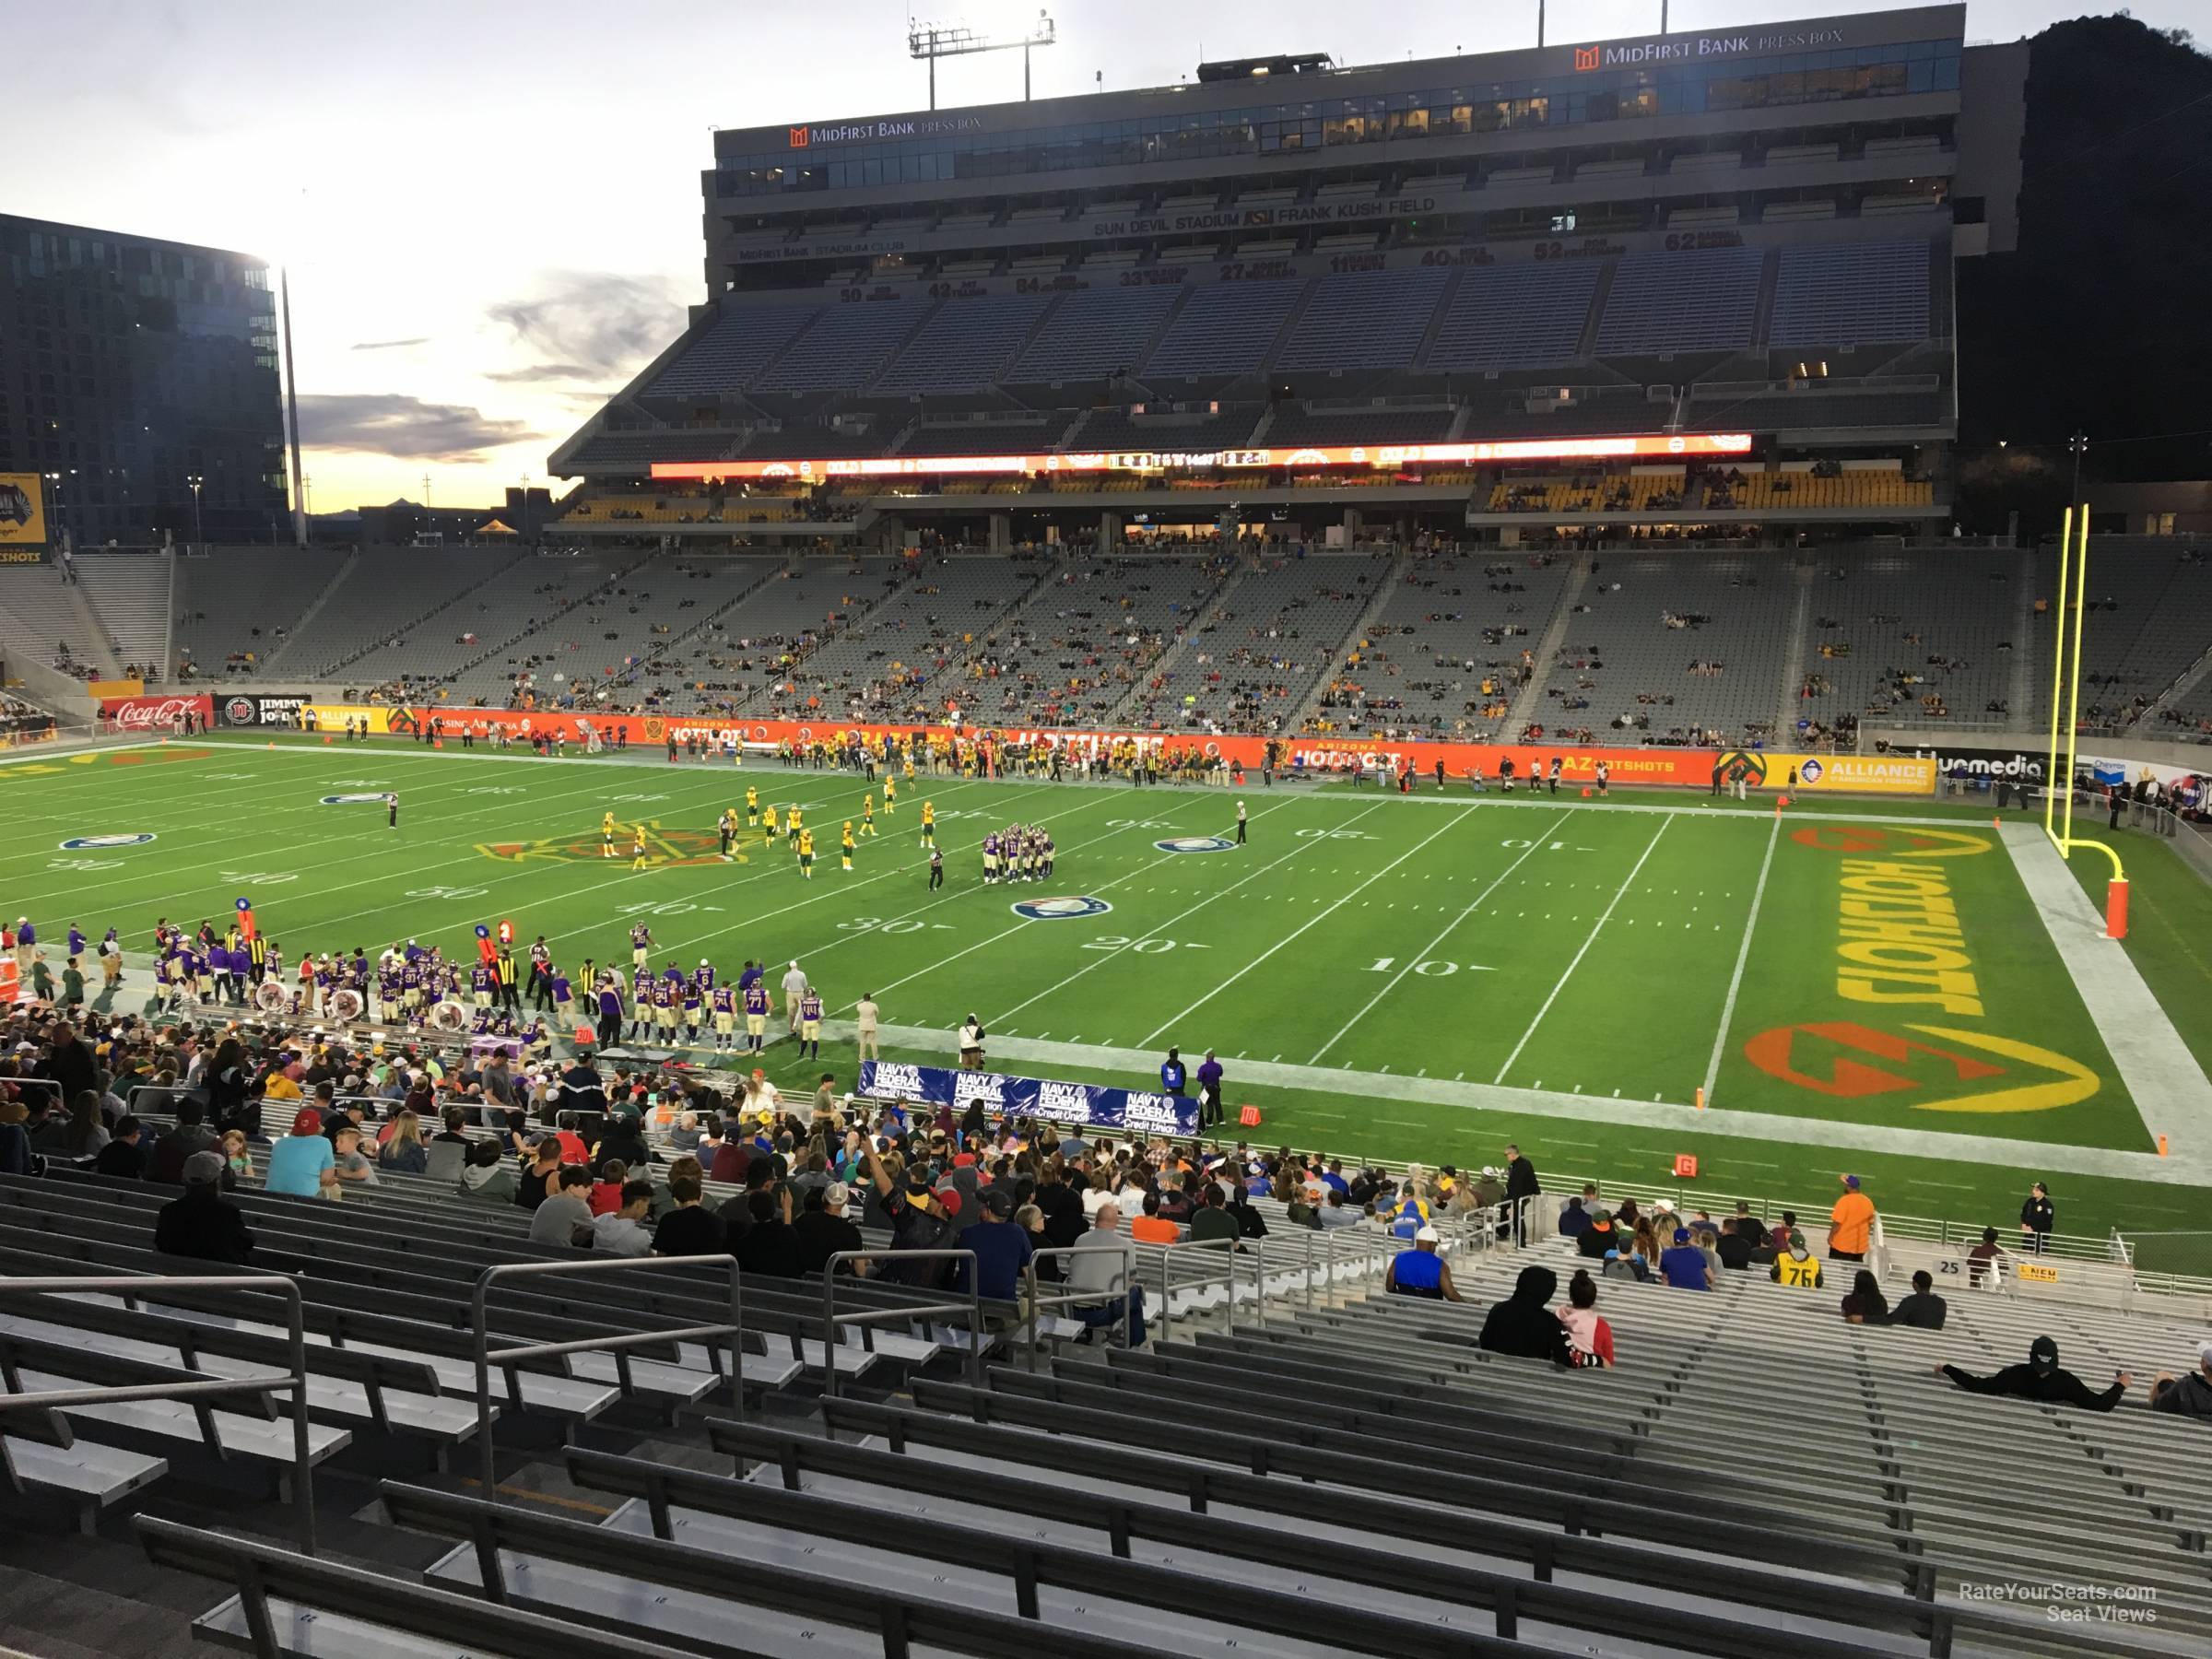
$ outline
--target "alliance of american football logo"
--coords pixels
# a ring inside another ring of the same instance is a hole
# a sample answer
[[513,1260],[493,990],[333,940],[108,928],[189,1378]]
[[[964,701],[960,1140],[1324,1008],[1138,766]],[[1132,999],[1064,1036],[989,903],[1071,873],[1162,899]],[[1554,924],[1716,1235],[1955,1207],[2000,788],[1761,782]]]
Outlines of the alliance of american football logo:
[[1233,841],[1224,837],[1201,835],[1158,840],[1153,843],[1157,849],[1172,853],[1205,853],[1232,850],[1235,844]]
[[1108,912],[1113,908],[1108,901],[1088,896],[1066,896],[1019,901],[1010,906],[1014,913],[1028,920],[1058,920],[1088,917]]

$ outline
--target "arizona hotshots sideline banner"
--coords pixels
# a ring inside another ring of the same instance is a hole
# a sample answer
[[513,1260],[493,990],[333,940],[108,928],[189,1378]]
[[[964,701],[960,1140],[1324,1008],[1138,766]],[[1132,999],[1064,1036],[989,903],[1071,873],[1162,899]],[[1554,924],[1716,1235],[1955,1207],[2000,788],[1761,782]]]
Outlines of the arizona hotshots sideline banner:
[[[875,745],[888,735],[904,744],[921,738],[971,748],[994,771],[1004,754],[1058,752],[1073,760],[1131,746],[1171,761],[1196,753],[1255,773],[1265,760],[1267,738],[1253,735],[1207,736],[1177,733],[820,722],[495,710],[444,706],[394,707],[309,703],[324,732],[339,731],[347,719],[367,719],[371,732],[412,735],[431,734],[456,744],[466,731],[482,739],[497,730],[522,743],[541,736],[581,746],[587,727],[607,741],[622,735],[630,745],[650,747],[701,741],[717,749],[860,739]],[[1497,788],[1510,759],[1516,782],[1547,773],[1552,758],[1561,760],[1561,786],[1593,786],[1603,762],[1611,786],[1712,788],[1741,768],[1751,789],[1781,792],[1795,769],[1799,791],[1932,795],[1936,782],[1935,763],[1908,756],[1820,756],[1783,751],[1436,742],[1359,743],[1319,737],[1280,739],[1279,771],[1413,771],[1419,780],[1432,780],[1441,760],[1449,782],[1464,788],[1470,769],[1479,766],[1487,788]]]

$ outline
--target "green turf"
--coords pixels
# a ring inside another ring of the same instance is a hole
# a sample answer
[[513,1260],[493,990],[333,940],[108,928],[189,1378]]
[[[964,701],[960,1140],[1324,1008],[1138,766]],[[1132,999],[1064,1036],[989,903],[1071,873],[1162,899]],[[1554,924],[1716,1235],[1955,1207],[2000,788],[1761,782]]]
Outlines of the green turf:
[[[418,937],[465,954],[475,923],[512,919],[522,939],[545,933],[563,963],[627,961],[628,925],[645,919],[665,959],[802,960],[836,1013],[872,991],[889,1024],[947,1030],[974,1011],[994,1035],[1107,1050],[1217,1049],[1230,1068],[1263,1061],[1317,1068],[1298,1085],[1258,1090],[1265,1140],[1434,1161],[1492,1162],[1512,1135],[1557,1172],[1656,1179],[1683,1150],[1701,1157],[1700,1186],[1791,1201],[1826,1196],[1848,1167],[1899,1213],[2008,1219],[2029,1175],[1963,1159],[1839,1151],[1792,1140],[1812,1120],[2048,1142],[2058,1171],[2068,1146],[2146,1152],[2149,1137],[1985,814],[1972,806],[1807,800],[1805,810],[1923,818],[1940,832],[1774,818],[1771,803],[1621,791],[1613,802],[1250,788],[1251,845],[1221,852],[1163,852],[1156,841],[1230,832],[1233,803],[1217,790],[918,779],[842,874],[835,841],[866,786],[840,772],[667,765],[647,755],[563,763],[415,747],[219,739],[1,768],[14,833],[0,853],[0,877],[53,940],[73,922],[145,951],[155,919],[219,918],[242,893],[288,956]],[[1840,883],[1862,859],[1938,872],[1971,963],[1976,1012],[1854,1004],[1838,995]],[[2136,962],[2200,1058],[2212,1053],[2206,953],[2212,894],[2159,843],[2133,836]],[[1530,1113],[1376,1096],[1336,1072],[1688,1104],[1712,1074],[1713,1106],[1775,1116],[1773,1141]],[[2194,1194],[2170,1185],[2056,1175],[2067,1230],[2185,1227]],[[741,865],[713,858],[712,819],[751,784],[776,805],[804,804],[819,852],[811,883],[784,850],[748,838]],[[1050,886],[982,886],[975,849],[983,830],[1017,818],[1050,825],[1060,862]],[[1975,1041],[2033,1045],[2092,1077],[2088,1098],[2045,1110],[1980,1112],[1977,1103],[2062,1073]],[[598,856],[599,815],[649,823],[654,867]],[[928,893],[917,808],[935,803],[950,883]],[[1076,920],[1018,914],[1020,901],[1078,894],[1113,907]],[[323,806],[321,795],[398,789],[400,829],[373,802]],[[147,830],[143,846],[62,851],[65,838]],[[1105,1054],[1073,1074],[1124,1082]],[[1884,1057],[1865,1043],[1920,1042]],[[849,1073],[850,1043],[824,1059]],[[1769,1067],[1747,1053],[1764,1032]]]

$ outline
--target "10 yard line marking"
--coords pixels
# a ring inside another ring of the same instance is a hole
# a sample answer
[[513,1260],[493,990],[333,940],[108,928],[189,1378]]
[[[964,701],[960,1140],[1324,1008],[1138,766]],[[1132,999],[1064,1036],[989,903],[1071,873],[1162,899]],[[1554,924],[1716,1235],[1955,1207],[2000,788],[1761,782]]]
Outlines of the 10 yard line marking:
[[1545,834],[1533,840],[1517,858],[1486,886],[1478,895],[1385,983],[1382,989],[1317,1052],[1307,1064],[1315,1064],[1389,994],[1418,963],[1424,960],[1459,924],[1475,912],[1492,892],[1539,847],[1557,834],[1569,819],[1565,815]]
[[1429,845],[1436,838],[1465,819],[1450,820],[1349,891],[1186,1007],[1147,1035],[1139,1046],[1149,1046],[1159,1037],[1224,991],[1279,950],[1322,921],[1368,886]]
[[1703,1082],[1704,1103],[1709,1106],[1712,1103],[1718,1069],[1724,1054],[1761,904],[1771,865],[1779,836],[1781,818],[1776,814],[1755,886],[1752,901],[1724,1005],[1721,1018]]
[[1670,817],[1663,819],[1659,829],[1625,877],[1587,936],[1493,1079],[1494,1085],[1500,1082],[1548,1011],[1606,924],[1674,819]]

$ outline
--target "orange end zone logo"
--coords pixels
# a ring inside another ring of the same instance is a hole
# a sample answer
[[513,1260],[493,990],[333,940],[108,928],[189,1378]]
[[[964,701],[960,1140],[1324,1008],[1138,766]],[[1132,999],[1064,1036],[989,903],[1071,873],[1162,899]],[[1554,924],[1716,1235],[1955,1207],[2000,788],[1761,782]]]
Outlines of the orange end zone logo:
[[1988,852],[1994,843],[1984,835],[1932,828],[1908,828],[1830,823],[1806,826],[1791,832],[1792,841],[1806,847],[1859,856],[1887,854],[1913,859],[1976,854]]
[[[2064,1054],[2004,1037],[1919,1023],[1907,1028],[1940,1044],[1872,1029],[1851,1021],[1823,1021],[1771,1029],[1747,1041],[1744,1055],[1758,1069],[1777,1079],[1831,1098],[1853,1100],[1934,1090],[1942,1098],[1908,1101],[1916,1111],[2007,1113],[2049,1110],[2079,1102],[2098,1092],[2099,1076]],[[2002,1077],[2012,1080],[1994,1087],[1948,1093],[1961,1084],[1992,1084]]]

